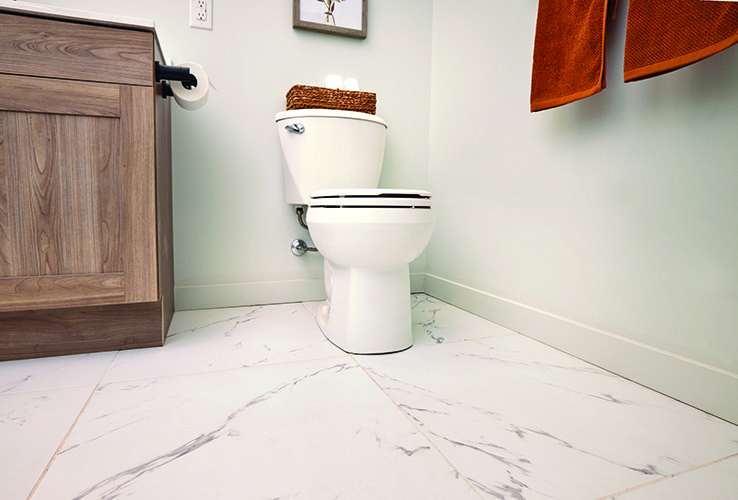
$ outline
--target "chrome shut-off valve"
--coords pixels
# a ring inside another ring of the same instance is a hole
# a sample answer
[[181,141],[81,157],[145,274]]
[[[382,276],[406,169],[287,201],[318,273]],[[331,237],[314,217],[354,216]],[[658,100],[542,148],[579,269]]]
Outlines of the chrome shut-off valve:
[[317,252],[317,248],[309,247],[304,240],[298,239],[294,239],[291,244],[291,252],[296,256],[301,256],[305,255],[305,253],[314,251]]

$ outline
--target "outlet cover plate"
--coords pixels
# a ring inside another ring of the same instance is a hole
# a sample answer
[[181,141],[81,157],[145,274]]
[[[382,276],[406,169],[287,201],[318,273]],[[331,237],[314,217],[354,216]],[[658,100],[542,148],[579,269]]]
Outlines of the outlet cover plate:
[[190,19],[189,26],[194,28],[207,29],[212,30],[212,21],[213,9],[212,11],[213,0],[189,0],[190,10],[189,9]]

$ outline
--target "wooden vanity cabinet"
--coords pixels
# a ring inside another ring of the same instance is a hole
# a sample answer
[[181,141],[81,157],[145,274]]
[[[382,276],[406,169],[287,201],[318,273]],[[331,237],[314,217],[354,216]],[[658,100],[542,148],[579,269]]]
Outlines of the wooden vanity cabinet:
[[138,29],[0,12],[0,360],[16,359],[163,345],[173,312],[170,99],[164,99],[154,77],[154,62],[162,57],[154,29]]

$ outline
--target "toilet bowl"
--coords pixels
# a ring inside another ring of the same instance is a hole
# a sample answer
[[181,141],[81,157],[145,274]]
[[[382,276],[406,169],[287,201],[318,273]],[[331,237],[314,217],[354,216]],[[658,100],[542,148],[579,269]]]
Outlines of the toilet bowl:
[[383,162],[387,124],[382,118],[371,114],[333,109],[299,109],[277,113],[275,120],[283,158],[285,201],[295,206],[301,226],[303,209],[307,205],[307,226],[315,246],[324,258],[324,274],[327,300],[319,308],[315,319],[326,338],[345,351],[358,354],[376,354],[400,351],[412,346],[409,263],[419,256],[429,241],[434,225],[430,192],[417,190],[377,189]]
[[330,341],[345,351],[358,354],[373,354],[394,352],[406,349],[413,344],[410,298],[409,263],[420,255],[429,241],[434,225],[434,217],[431,208],[431,195],[428,191],[373,189],[331,189],[311,192],[307,214],[307,222],[313,242],[324,258],[324,271],[327,300],[320,305],[316,317],[319,328]]

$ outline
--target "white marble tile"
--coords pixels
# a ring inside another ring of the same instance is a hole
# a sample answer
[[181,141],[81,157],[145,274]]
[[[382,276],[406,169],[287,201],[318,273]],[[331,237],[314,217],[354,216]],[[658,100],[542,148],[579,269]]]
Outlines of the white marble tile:
[[434,442],[454,465],[489,499],[593,499],[738,452],[738,428],[521,336],[513,335],[410,350],[389,356],[356,358],[382,387]]
[[411,299],[414,346],[423,346],[505,335],[514,335],[515,332],[443,302],[425,294],[412,294]]
[[24,499],[29,494],[57,449],[93,390],[95,385],[78,387],[70,387],[52,390],[0,395],[0,499]]
[[5,394],[52,388],[97,384],[115,356],[115,352],[53,357],[36,359],[0,362],[0,395]]
[[0,498],[26,498],[103,374],[104,378],[32,500],[67,498],[372,498],[453,498],[602,500],[729,498],[738,488],[738,428],[641,387],[425,295],[412,297],[415,347],[404,352],[382,356],[349,356],[326,341],[310,314],[319,302],[177,313],[166,345],[161,348],[0,363]]
[[106,381],[130,380],[219,370],[273,363],[323,358],[337,355],[342,352],[325,339],[307,309],[299,303],[196,311],[184,311],[175,313],[164,347],[124,351],[119,353],[107,374]]
[[[411,294],[413,341],[413,346],[423,346],[505,335],[512,335],[517,334],[508,329],[450,305],[423,293]],[[314,316],[321,301],[315,302],[302,303]]]
[[613,500],[652,500],[657,499],[680,500],[732,500],[738,497],[738,454],[729,458],[667,479],[657,480],[652,483],[615,496],[607,497]]
[[32,500],[68,498],[166,498],[189,499],[216,498],[337,498],[356,499],[399,498],[478,499],[478,495],[419,431],[348,356],[165,378],[145,381],[112,383],[100,387]]

